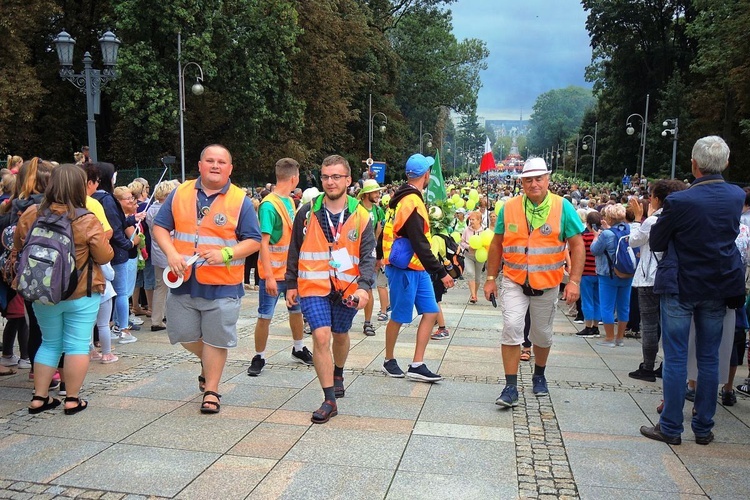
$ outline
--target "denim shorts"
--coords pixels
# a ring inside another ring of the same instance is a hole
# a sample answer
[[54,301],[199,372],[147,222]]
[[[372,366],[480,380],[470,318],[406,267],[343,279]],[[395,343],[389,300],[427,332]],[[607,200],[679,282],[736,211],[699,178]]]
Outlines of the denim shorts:
[[309,323],[312,330],[324,327],[330,327],[332,332],[336,334],[348,334],[352,325],[353,319],[357,312],[357,308],[351,308],[344,305],[339,301],[333,305],[328,297],[312,296],[314,297],[300,297],[299,300],[302,312]]
[[392,311],[391,317],[394,322],[401,324],[410,323],[413,318],[412,314],[415,307],[418,315],[429,313],[438,313],[439,309],[436,299],[432,281],[429,274],[425,271],[405,270],[389,265],[385,267],[389,285],[389,295]]
[[144,269],[137,272],[136,278],[136,282],[135,286],[143,288],[147,290],[153,290],[155,287],[155,275],[154,266],[152,265],[150,260],[147,260]]
[[[278,295],[274,296],[269,295],[266,291],[266,281],[261,278],[259,286],[259,295],[258,318],[263,319],[272,319],[274,314],[275,308],[278,301],[281,296],[286,294],[287,286],[285,280],[277,280],[277,285]],[[301,309],[299,304],[296,304],[291,308],[286,307],[289,313],[300,313]]]

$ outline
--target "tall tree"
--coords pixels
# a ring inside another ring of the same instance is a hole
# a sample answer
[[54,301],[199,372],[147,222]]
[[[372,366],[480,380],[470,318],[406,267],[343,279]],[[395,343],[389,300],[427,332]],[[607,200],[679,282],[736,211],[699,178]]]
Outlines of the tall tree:
[[533,112],[530,119],[530,133],[528,141],[530,149],[538,153],[546,149],[554,148],[558,145],[563,144],[580,127],[582,119],[587,110],[594,106],[595,100],[590,90],[575,86],[570,86],[565,88],[551,90],[539,96],[533,106]]

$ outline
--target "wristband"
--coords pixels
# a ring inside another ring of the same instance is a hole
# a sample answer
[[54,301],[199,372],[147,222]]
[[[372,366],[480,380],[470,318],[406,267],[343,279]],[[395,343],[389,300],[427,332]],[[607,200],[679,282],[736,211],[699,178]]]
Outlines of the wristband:
[[228,247],[223,247],[221,250],[223,261],[228,266],[233,259],[233,252],[232,248]]
[[498,276],[487,276],[486,279],[488,281],[495,281],[497,277]]
[[580,284],[578,282],[571,280],[569,280],[569,284],[573,284],[580,288]]

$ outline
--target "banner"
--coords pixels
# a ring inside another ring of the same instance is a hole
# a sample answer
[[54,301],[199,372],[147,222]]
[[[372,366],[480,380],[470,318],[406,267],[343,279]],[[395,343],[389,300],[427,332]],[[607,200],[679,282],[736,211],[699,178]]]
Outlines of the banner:
[[435,158],[435,162],[432,168],[429,182],[426,195],[426,201],[428,204],[446,200],[447,195],[440,162],[439,151],[436,151]]
[[385,179],[386,163],[384,162],[380,162],[374,161],[370,169],[375,175],[375,179],[381,186],[385,183]]

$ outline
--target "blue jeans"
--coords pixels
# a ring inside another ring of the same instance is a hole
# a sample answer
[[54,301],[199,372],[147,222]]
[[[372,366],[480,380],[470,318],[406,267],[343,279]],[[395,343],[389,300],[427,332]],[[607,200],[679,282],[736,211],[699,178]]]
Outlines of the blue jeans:
[[129,323],[129,299],[134,289],[137,270],[137,259],[131,259],[124,263],[112,266],[115,272],[115,279],[111,282],[117,294],[114,301],[114,324],[120,328],[127,328]]
[[663,382],[664,408],[660,417],[660,427],[666,436],[679,436],[683,430],[683,410],[686,388],[688,343],[691,320],[695,323],[696,334],[695,338],[698,374],[694,407],[697,413],[692,419],[692,430],[696,436],[705,436],[711,431],[714,425],[713,417],[715,413],[717,401],[718,373],[718,351],[723,331],[723,321],[726,310],[725,299],[713,299],[697,301],[681,301],[677,294],[664,294],[660,298],[662,341],[664,353]]
[[602,323],[607,324],[615,324],[615,312],[616,310],[618,322],[627,322],[629,318],[630,300],[632,278],[623,278],[598,275],[599,297]]

